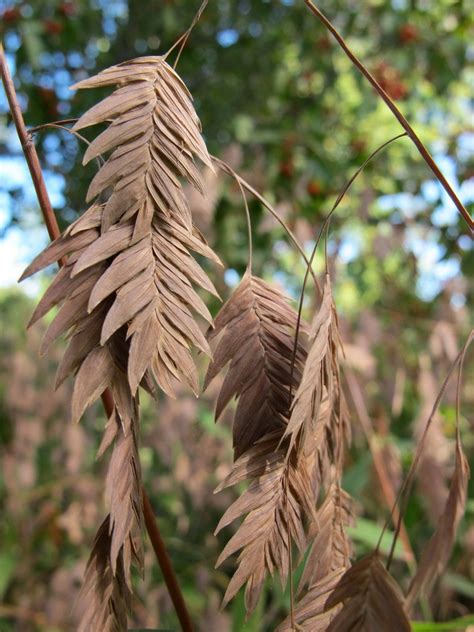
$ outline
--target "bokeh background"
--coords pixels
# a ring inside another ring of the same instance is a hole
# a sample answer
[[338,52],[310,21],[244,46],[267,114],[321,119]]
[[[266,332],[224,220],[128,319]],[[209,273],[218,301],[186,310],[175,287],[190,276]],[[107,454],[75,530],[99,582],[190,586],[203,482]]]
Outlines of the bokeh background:
[[[328,253],[346,353],[345,370],[354,437],[343,485],[354,498],[358,522],[351,531],[356,556],[373,549],[444,376],[468,333],[474,254],[465,224],[407,138],[394,143],[370,163],[343,202],[332,223]],[[210,151],[225,159],[269,199],[309,253],[326,214],[346,181],[376,147],[401,131],[392,116],[300,0],[211,0],[180,58],[178,69],[192,92]],[[71,613],[94,533],[104,513],[102,494],[106,463],[94,459],[105,421],[99,406],[89,410],[78,427],[69,422],[70,383],[54,394],[52,386],[61,345],[46,359],[37,356],[44,327],[25,328],[34,304],[48,283],[48,273],[17,287],[16,280],[28,261],[47,244],[47,236],[3,93],[0,89],[0,631],[53,632],[76,629]],[[269,582],[259,611],[245,624],[242,594],[222,613],[218,607],[232,567],[231,561],[217,571],[213,566],[227,534],[212,534],[233,493],[212,494],[232,462],[228,416],[215,426],[212,407],[218,384],[197,401],[185,388],[176,400],[145,401],[140,454],[146,483],[187,601],[200,631],[226,632],[271,630],[287,614],[288,594],[275,582]],[[415,127],[466,206],[474,201],[474,135],[469,100],[473,95],[473,47],[469,48],[470,3],[456,0],[321,0],[320,4]],[[0,0],[2,38],[29,128],[76,117],[100,98],[96,90],[75,94],[68,86],[104,67],[139,55],[163,53],[187,27],[198,7],[188,0],[36,0],[28,2]],[[455,383],[449,386],[432,428],[405,519],[406,533],[396,550],[395,575],[405,587],[410,577],[410,555],[418,556],[442,512],[452,471],[455,412]],[[208,271],[225,297],[245,270],[248,252],[243,206],[238,189],[228,179],[207,174],[208,198],[189,193],[196,221],[228,268]],[[58,128],[42,127],[34,135],[53,205],[62,228],[84,210],[85,190],[97,166],[82,167],[79,140]],[[466,615],[474,609],[474,502],[471,495],[449,568],[417,618],[441,622]],[[284,288],[295,300],[300,293],[305,267],[281,228],[255,200],[249,200],[254,232],[254,271]],[[177,628],[177,622],[152,553],[147,546],[145,579],[137,579],[132,628]],[[466,451],[472,458],[474,394],[471,353],[467,361],[461,423]],[[317,303],[309,286],[305,306],[307,316]],[[316,270],[323,271],[323,255],[316,259]]]

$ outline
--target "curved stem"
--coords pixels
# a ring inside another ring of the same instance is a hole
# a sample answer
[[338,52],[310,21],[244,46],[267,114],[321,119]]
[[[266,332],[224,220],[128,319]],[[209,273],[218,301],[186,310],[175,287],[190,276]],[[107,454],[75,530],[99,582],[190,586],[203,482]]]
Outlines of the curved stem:
[[[28,132],[30,135],[41,131],[46,128],[53,128],[65,131],[74,136],[89,146],[91,143],[82,135],[76,131],[67,127],[59,122],[54,122],[50,123],[46,123],[29,129]],[[96,159],[99,169],[105,161],[101,155],[96,157]],[[78,119],[67,119],[62,123],[75,121]]]
[[249,208],[245,192],[241,183],[237,182],[241,192],[244,204],[246,216],[247,229],[248,235],[248,253],[249,251],[248,260],[248,264],[247,268],[250,273],[252,272],[253,250],[252,227]]
[[[332,216],[336,210],[353,183],[369,162],[380,152],[391,143],[407,135],[405,131],[385,142],[372,152],[368,157],[353,174],[339,194],[332,207],[321,228],[312,251],[307,267],[304,278],[299,302],[298,313],[293,352],[291,368],[291,375],[289,393],[289,400],[291,406],[292,395],[292,391],[291,387],[294,370],[298,340],[301,322],[304,296],[308,277],[309,269],[312,268],[312,264],[317,251],[318,246],[325,229],[329,232],[329,224]],[[326,275],[328,275],[327,248],[328,235],[326,241],[325,257],[326,265]]]
[[310,267],[311,263],[308,259],[301,245],[294,234],[285,222],[278,214],[271,204],[255,189],[229,166],[229,165],[220,159],[211,155],[211,160],[216,163],[219,168],[236,180],[236,182],[248,192],[252,194],[270,213],[283,228],[291,240],[302,257],[308,269],[309,267],[314,283],[321,295],[321,288],[318,280],[314,272]]
[[[388,571],[393,558],[396,542],[400,533],[401,523],[411,489],[415,473],[421,458],[427,434],[440,403],[448,383],[458,364],[463,361],[468,347],[471,343],[474,336],[474,332],[472,329],[462,349],[457,356],[451,366],[438,394],[420,440],[417,447],[414,459],[410,467],[406,477],[397,495],[391,514],[392,515],[397,504],[399,507],[399,515],[387,562],[387,569]],[[389,524],[387,519],[382,530],[376,549],[378,550],[384,533]]]
[[343,38],[330,21],[315,5],[311,0],[303,0],[310,10],[331,33],[335,38],[344,52],[354,65],[370,83],[386,104],[404,129],[435,176],[451,199],[466,222],[472,233],[474,223],[467,210],[458,197],[445,177],[442,173],[427,149],[407,120],[389,96],[380,85],[375,78],[350,49]]
[[208,0],[203,0],[203,1],[194,17],[192,22],[188,29],[185,31],[164,55],[165,60],[179,44],[180,46],[177,56],[173,65],[173,69],[175,70],[182,52],[193,29],[199,20],[208,3]]
[[[26,128],[12,78],[9,71],[3,47],[0,42],[0,71],[11,113],[32,179],[42,214],[49,235],[52,241],[60,236],[60,229],[48,195],[36,148]],[[183,596],[172,567],[152,511],[148,512],[145,506],[151,507],[146,491],[142,487],[145,523],[148,533],[159,562],[168,589],[184,632],[192,632],[193,629]],[[108,417],[112,413],[114,405],[111,393],[107,389],[101,397]],[[63,265],[66,261],[62,259],[58,264]]]
[[41,130],[46,127],[56,126],[61,127],[72,123],[76,123],[78,119],[76,118],[70,118],[66,119],[62,119],[43,124],[33,127],[29,128],[28,133],[35,133]]

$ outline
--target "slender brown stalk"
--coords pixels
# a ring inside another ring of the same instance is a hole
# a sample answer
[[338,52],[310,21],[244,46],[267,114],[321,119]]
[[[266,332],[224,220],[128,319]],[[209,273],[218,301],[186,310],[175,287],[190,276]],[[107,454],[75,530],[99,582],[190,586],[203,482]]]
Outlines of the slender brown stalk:
[[193,29],[200,19],[202,14],[207,6],[209,0],[203,0],[198,10],[195,15],[191,24],[184,34],[176,41],[166,54],[166,58],[174,49],[174,48],[180,44],[180,47],[177,56],[173,65],[173,69],[177,69],[176,68],[183,50],[191,33]]
[[[0,42],[0,69],[2,80],[12,116],[32,179],[42,214],[49,235],[52,241],[60,236],[60,229],[48,195],[36,148],[31,137],[26,128],[14,85],[13,80],[9,71],[3,47]],[[146,528],[179,620],[184,632],[192,632],[193,628],[189,614],[178,582],[152,509],[150,501],[144,488],[142,486],[143,507]],[[107,416],[112,415],[114,404],[110,391],[106,390],[101,397]],[[58,264],[63,265],[65,260],[61,259]]]
[[143,501],[143,511],[145,524],[154,550],[162,571],[164,579],[173,602],[178,617],[184,632],[192,632],[194,628],[183,597],[180,587],[164,542],[160,533],[152,506],[148,496],[142,487]]
[[[45,185],[39,160],[33,141],[26,128],[19,103],[17,97],[13,81],[8,68],[6,58],[2,44],[0,42],[0,69],[2,80],[12,116],[22,148],[32,179],[38,200],[50,238],[54,239],[60,235],[59,227],[51,205]],[[60,263],[64,263],[63,259]]]
[[371,73],[349,48],[344,39],[338,32],[331,22],[316,6],[311,0],[303,0],[310,10],[331,33],[335,38],[344,52],[354,65],[370,83],[386,104],[401,125],[405,130],[423,158],[434,174],[449,196],[466,222],[471,232],[473,231],[474,223],[467,210],[458,197],[445,177],[442,173],[427,149],[407,120],[389,96],[383,89]]
[[322,292],[319,282],[311,266],[311,262],[307,258],[303,248],[292,231],[283,219],[278,214],[271,204],[255,189],[226,163],[215,156],[211,155],[212,161],[224,172],[235,179],[241,191],[245,190],[256,198],[262,205],[274,218],[283,228],[291,240],[303,259],[307,267],[307,274],[311,273],[315,285],[320,295]]
[[[405,136],[405,133],[401,133],[385,142],[373,151],[368,157],[353,174],[339,194],[334,203],[320,230],[315,242],[309,261],[305,258],[307,264],[299,300],[298,315],[295,336],[292,365],[291,371],[293,371],[295,351],[297,347],[301,321],[304,297],[309,273],[312,268],[313,261],[316,255],[320,241],[325,230],[326,230],[326,249],[327,247],[329,224],[334,213],[351,187],[353,183],[371,160],[376,157],[378,153],[393,142]],[[325,250],[326,270],[326,274],[328,274],[327,255],[327,250]],[[290,402],[292,395],[290,386],[289,397]]]

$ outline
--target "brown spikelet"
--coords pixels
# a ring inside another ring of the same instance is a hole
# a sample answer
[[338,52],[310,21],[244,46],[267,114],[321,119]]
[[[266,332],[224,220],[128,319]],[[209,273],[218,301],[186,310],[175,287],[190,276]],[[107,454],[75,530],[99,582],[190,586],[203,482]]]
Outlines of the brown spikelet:
[[455,540],[457,529],[465,510],[467,495],[467,488],[469,476],[469,466],[463,451],[459,433],[456,442],[456,456],[455,467],[445,507],[443,512],[439,519],[437,529],[424,550],[416,573],[411,582],[407,597],[407,603],[410,608],[420,593],[427,598],[434,582],[443,571],[449,559]]
[[296,451],[298,462],[306,460],[310,474],[314,503],[318,498],[321,486],[326,486],[327,492],[325,500],[310,524],[308,538],[312,543],[299,585],[299,593],[305,589],[291,615],[278,628],[279,632],[293,629],[293,622],[300,629],[310,632],[326,630],[340,609],[339,604],[329,609],[324,606],[328,597],[350,565],[350,546],[345,530],[351,522],[350,498],[341,488],[339,480],[342,473],[343,447],[350,434],[345,402],[341,386],[338,352],[341,345],[339,336],[336,310],[332,296],[329,275],[326,275],[321,305],[312,322],[309,339],[310,345],[301,381],[292,404],[290,420],[284,434],[289,446],[289,455]]
[[221,564],[227,557],[240,550],[238,568],[229,585],[224,600],[226,604],[243,584],[247,584],[245,597],[247,612],[255,608],[266,576],[277,570],[284,582],[288,574],[290,541],[295,543],[302,552],[306,544],[305,529],[306,516],[314,512],[314,498],[307,466],[303,461],[297,462],[295,453],[288,457],[286,444],[279,446],[288,420],[290,389],[296,390],[301,374],[305,353],[301,341],[297,350],[295,368],[292,375],[293,338],[298,316],[281,294],[260,279],[247,273],[232,296],[222,308],[215,321],[215,330],[210,332],[209,338],[219,337],[213,360],[206,377],[205,386],[229,363],[228,370],[219,395],[216,412],[216,418],[233,397],[238,398],[234,421],[234,451],[237,459],[230,474],[219,489],[245,481],[249,482],[248,490],[228,508],[217,527],[218,531],[242,515],[247,516],[223,551],[217,563]]
[[217,526],[216,533],[236,519],[246,514],[245,518],[222,552],[217,562],[217,566],[239,549],[238,568],[228,586],[224,599],[224,605],[233,598],[241,586],[246,582],[245,603],[247,612],[251,613],[257,604],[266,576],[278,571],[283,584],[286,583],[289,566],[289,544],[294,542],[302,554],[306,546],[305,525],[307,516],[314,515],[314,499],[308,469],[301,461],[297,461],[295,453],[287,460],[285,447],[278,447],[282,434],[278,431],[260,441],[236,461],[228,478],[218,489],[243,481],[250,482],[248,488],[228,509]]
[[[317,513],[316,519],[311,526],[309,537],[313,541],[299,585],[300,592],[306,585],[307,589],[299,599],[294,612],[294,621],[304,631],[313,632],[326,630],[328,625],[338,612],[339,606],[326,611],[325,604],[327,599],[338,583],[344,573],[350,565],[350,545],[345,530],[352,522],[350,497],[342,490],[338,482],[334,481],[329,488],[326,498]],[[291,629],[291,620],[289,616],[278,628],[278,632],[283,632]]]
[[[106,347],[98,347],[99,350],[106,350],[108,345],[112,350],[109,360],[111,377],[107,385],[110,389],[114,403],[114,408],[106,428],[99,451],[100,455],[113,443],[113,448],[106,477],[105,500],[109,514],[107,518],[107,537],[101,546],[101,560],[94,563],[105,567],[99,580],[86,574],[84,588],[89,594],[96,590],[95,597],[87,597],[100,604],[108,593],[114,595],[120,586],[120,594],[127,592],[122,585],[124,579],[131,595],[131,583],[130,574],[132,562],[139,570],[143,570],[143,558],[141,533],[143,526],[141,487],[141,471],[138,453],[138,401],[132,395],[125,371],[127,343],[116,333]],[[110,622],[111,630],[127,630],[125,617],[125,625],[115,623],[113,612],[120,612],[114,601]],[[102,627],[87,627],[88,620],[81,619],[82,630],[102,629]],[[79,373],[75,383],[74,395],[82,387]],[[95,616],[91,609],[91,616],[99,617],[96,622],[102,621],[100,606]],[[109,548],[107,552],[107,562],[103,561],[105,542]],[[94,376],[94,366],[89,366],[89,373]],[[120,614],[120,622],[125,615]]]
[[328,628],[328,626],[341,607],[338,605],[328,610],[325,608],[327,600],[344,574],[345,570],[344,567],[331,572],[314,584],[299,601],[294,611],[294,621],[297,627],[294,627],[289,616],[277,627],[276,632],[294,632],[295,629],[302,632],[325,632]]
[[[190,211],[180,180],[182,176],[202,192],[203,184],[193,159],[194,154],[212,169],[212,165],[200,133],[200,125],[187,90],[172,68],[160,57],[149,57],[134,60],[108,69],[97,76],[77,84],[78,89],[115,84],[120,86],[116,91],[82,116],[76,124],[75,129],[111,120],[109,128],[95,139],[84,156],[84,164],[104,151],[112,151],[109,158],[91,183],[88,194],[89,201],[109,189],[110,194],[101,216],[101,232],[106,233],[115,224],[132,226],[131,237],[95,288],[90,298],[89,309],[93,308],[113,292],[116,296],[103,325],[101,336],[102,345],[121,325],[128,324],[127,336],[131,339],[128,372],[131,388],[134,393],[146,369],[150,370],[164,392],[173,393],[171,383],[174,378],[186,380],[197,394],[198,388],[196,371],[189,352],[190,344],[209,354],[209,348],[190,311],[195,311],[211,321],[207,310],[193,288],[194,283],[216,294],[210,281],[188,252],[192,250],[213,259],[218,259],[193,228]],[[86,252],[78,267],[84,266],[93,252]]]
[[309,338],[310,346],[301,381],[294,398],[289,422],[286,428],[284,436],[289,438],[289,450],[296,446],[315,457],[315,482],[326,482],[329,476],[331,461],[339,470],[341,465],[342,446],[349,433],[345,401],[341,389],[338,358],[338,350],[340,345],[336,313],[331,291],[329,277],[327,274],[323,294],[322,303],[312,322]]
[[126,542],[131,541],[137,542],[133,548],[133,560],[140,570],[143,565],[141,539],[141,533],[143,525],[141,489],[141,471],[138,453],[138,406],[131,393],[125,374],[119,374],[114,381],[112,391],[114,396],[115,408],[110,422],[115,424],[116,428],[114,445],[106,477],[105,496],[106,505],[110,513],[110,530],[111,534],[110,551],[110,564],[115,573],[117,559],[120,551]]
[[300,582],[300,589],[304,586],[310,587],[338,569],[347,569],[350,564],[350,556],[351,550],[345,529],[352,524],[351,501],[350,497],[340,486],[338,482],[334,481],[329,488],[325,500],[317,512],[316,522],[312,526],[313,541]]
[[[98,344],[104,346],[114,333],[124,327],[130,345],[126,368],[133,395],[148,370],[165,392],[173,394],[172,380],[185,380],[197,394],[198,388],[197,375],[190,352],[191,345],[209,354],[209,347],[191,313],[198,313],[211,323],[211,316],[193,286],[197,285],[215,294],[213,284],[191,255],[192,251],[218,262],[217,257],[194,227],[181,182],[182,177],[202,191],[200,175],[194,163],[194,156],[212,168],[189,93],[177,75],[162,57],[148,57],[120,64],[78,84],[75,88],[89,88],[115,84],[121,86],[82,116],[73,128],[78,129],[108,121],[109,127],[91,143],[84,157],[84,163],[103,152],[112,152],[89,186],[88,201],[96,199],[88,211],[38,257],[24,273],[22,279],[68,254],[68,264],[60,273],[33,316],[34,321],[56,304],[65,303],[45,336],[44,350],[58,336],[73,328],[73,335],[86,326],[94,331]],[[85,341],[75,338],[68,361],[67,370],[76,368],[83,356]],[[64,379],[66,372],[63,368],[60,379]]]
[[327,627],[327,632],[381,632],[410,632],[411,628],[406,612],[401,592],[397,584],[385,568],[376,552],[360,560],[344,573],[325,605],[325,610],[329,610],[342,603],[342,607],[336,616]]
[[264,436],[274,432],[283,432],[288,421],[289,393],[290,387],[295,390],[301,377],[302,363],[305,357],[304,347],[299,344],[294,371],[291,379],[291,365],[293,346],[293,335],[296,327],[297,315],[280,293],[259,278],[246,273],[241,282],[215,319],[215,328],[208,333],[208,341],[218,337],[218,343],[205,379],[205,389],[213,378],[229,364],[228,370],[220,391],[216,407],[217,419],[233,397],[237,397],[237,407],[234,418],[233,433],[234,454],[237,458]]
[[84,582],[75,610],[80,619],[78,632],[90,632],[94,631],[109,632],[123,632],[127,630],[127,617],[131,607],[131,590],[127,581],[124,563],[124,552],[122,548],[119,553],[115,572],[111,568],[109,556],[110,546],[110,519],[108,515],[97,532],[92,551],[87,565]]
[[117,586],[121,574],[128,581],[131,561],[141,566],[142,501],[138,452],[138,386],[153,391],[153,379],[166,393],[173,394],[173,380],[186,381],[197,395],[198,379],[191,353],[192,346],[210,355],[209,346],[193,316],[197,313],[212,325],[212,317],[194,288],[198,286],[217,295],[210,280],[190,252],[220,262],[193,223],[183,190],[182,179],[203,191],[200,174],[194,163],[195,156],[212,169],[212,165],[200,133],[200,125],[186,87],[162,57],[147,57],[120,64],[74,86],[78,89],[115,85],[119,88],[84,114],[74,126],[76,130],[103,122],[109,125],[89,146],[83,164],[105,152],[109,156],[90,184],[86,200],[92,203],[88,210],[33,261],[21,278],[25,278],[61,258],[67,259],[33,314],[31,324],[56,306],[60,309],[46,332],[41,351],[45,352],[58,337],[66,334],[70,340],[57,373],[57,386],[73,373],[76,377],[72,402],[72,417],[76,421],[107,387],[116,403],[99,450],[100,455],[114,443],[106,484],[106,501],[108,506],[107,535],[101,527],[86,578],[86,589],[99,614],[85,609],[80,629],[127,629]]

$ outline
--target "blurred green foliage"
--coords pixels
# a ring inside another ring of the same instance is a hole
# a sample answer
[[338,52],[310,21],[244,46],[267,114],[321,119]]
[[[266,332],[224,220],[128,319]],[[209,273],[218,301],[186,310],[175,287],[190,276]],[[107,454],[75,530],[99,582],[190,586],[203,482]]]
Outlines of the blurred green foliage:
[[[347,355],[346,366],[356,377],[366,410],[355,404],[357,393],[348,392],[355,437],[348,455],[344,486],[354,498],[359,522],[351,531],[357,556],[373,548],[389,511],[359,419],[368,417],[395,490],[411,462],[417,438],[449,366],[470,325],[466,306],[472,298],[473,249],[464,224],[407,138],[394,143],[369,164],[343,202],[332,223],[328,252]],[[210,151],[225,158],[268,198],[308,250],[340,189],[373,150],[400,131],[393,117],[305,7],[298,0],[219,0],[210,2],[179,60],[178,69],[194,96]],[[78,587],[94,532],[102,514],[102,486],[105,464],[94,461],[105,419],[98,408],[89,411],[80,427],[68,427],[69,386],[54,395],[51,386],[60,349],[49,358],[36,358],[42,329],[24,332],[34,302],[20,291],[3,290],[1,295],[0,476],[0,628],[1,632],[72,630],[70,606]],[[144,402],[141,457],[145,481],[192,614],[202,631],[270,631],[288,613],[289,593],[270,581],[260,608],[246,623],[242,594],[221,614],[218,605],[232,567],[213,568],[226,535],[211,535],[232,494],[211,494],[228,469],[230,458],[229,420],[213,425],[213,391],[197,402],[184,389],[177,401]],[[318,3],[413,124],[466,204],[473,202],[473,139],[468,106],[474,72],[468,68],[470,7],[467,2],[450,0],[324,1]],[[97,91],[70,92],[69,85],[107,66],[135,56],[165,52],[192,20],[198,4],[182,0],[47,0],[0,2],[3,40],[29,127],[78,116],[100,97]],[[456,389],[448,388],[404,523],[417,558],[436,524],[452,468]],[[34,135],[57,214],[63,228],[84,209],[85,192],[96,166],[80,167],[83,147],[67,132],[45,127]],[[238,189],[223,176],[207,203],[202,203],[196,219],[229,269],[223,278],[211,271],[224,297],[246,267],[248,254],[244,212]],[[254,235],[254,271],[284,286],[295,299],[299,295],[305,268],[281,229],[255,200],[249,199]],[[473,609],[474,552],[473,503],[461,527],[451,566],[421,615],[445,622]],[[22,178],[0,179],[2,237],[19,228],[34,252],[40,249],[33,232],[41,221],[25,171]],[[152,554],[147,552],[145,581],[136,578],[135,627],[176,627],[177,623]],[[0,104],[0,168],[9,174],[23,163],[4,99]],[[462,426],[465,447],[472,456],[474,445],[466,412],[474,405],[473,381],[465,380]],[[402,543],[396,548],[395,575],[406,588],[408,576]],[[457,621],[442,624],[416,623],[414,630],[456,630]],[[304,308],[308,318],[317,302],[309,285]],[[323,255],[318,256],[315,269],[323,271]]]

